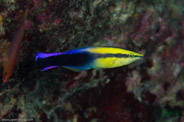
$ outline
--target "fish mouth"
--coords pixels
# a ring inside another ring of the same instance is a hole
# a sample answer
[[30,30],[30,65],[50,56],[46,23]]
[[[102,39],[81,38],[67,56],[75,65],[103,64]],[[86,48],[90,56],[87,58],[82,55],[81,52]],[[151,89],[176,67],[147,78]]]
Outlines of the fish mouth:
[[145,56],[143,54],[139,54],[141,58],[142,57]]

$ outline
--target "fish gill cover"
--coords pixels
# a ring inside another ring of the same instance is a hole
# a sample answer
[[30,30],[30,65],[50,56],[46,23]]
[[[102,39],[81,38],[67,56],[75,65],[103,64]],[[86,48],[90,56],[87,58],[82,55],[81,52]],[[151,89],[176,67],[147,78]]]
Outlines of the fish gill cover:
[[[2,0],[0,6],[0,50],[1,72],[0,79],[3,79],[3,61],[8,49],[16,31],[23,20],[25,9],[29,7],[29,12],[27,20],[25,23],[25,33],[20,48],[19,58],[12,76],[8,80],[6,84],[0,82],[0,119],[3,121],[15,119],[24,119],[28,121],[41,121],[45,122],[56,121],[71,121],[75,122],[92,121],[108,121],[113,122],[117,121],[132,122],[136,121],[157,122],[162,121],[167,122],[184,121],[184,95],[184,53],[183,55],[184,47],[184,1],[180,0],[175,1],[171,0],[164,0],[144,1],[136,0],[132,1],[118,0],[46,0]],[[80,72],[75,72],[62,68],[55,70],[40,72],[34,61],[35,55],[39,52],[62,52],[86,46],[116,46],[144,54],[144,58],[132,64],[122,67],[107,69],[92,70]]]

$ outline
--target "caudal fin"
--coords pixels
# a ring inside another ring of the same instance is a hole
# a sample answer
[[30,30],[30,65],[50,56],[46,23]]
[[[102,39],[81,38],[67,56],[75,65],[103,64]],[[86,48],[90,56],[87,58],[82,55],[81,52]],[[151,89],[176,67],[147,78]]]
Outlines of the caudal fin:
[[57,57],[63,53],[38,53],[35,57],[35,61],[42,72],[43,71],[50,69],[59,67],[58,62],[57,64],[58,60],[57,62]]

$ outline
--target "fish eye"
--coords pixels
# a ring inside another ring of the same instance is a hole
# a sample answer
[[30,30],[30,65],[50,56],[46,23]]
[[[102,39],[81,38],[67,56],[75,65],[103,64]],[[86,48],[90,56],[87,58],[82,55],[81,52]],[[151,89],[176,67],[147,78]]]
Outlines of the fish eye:
[[130,59],[131,58],[134,56],[131,54],[128,55]]

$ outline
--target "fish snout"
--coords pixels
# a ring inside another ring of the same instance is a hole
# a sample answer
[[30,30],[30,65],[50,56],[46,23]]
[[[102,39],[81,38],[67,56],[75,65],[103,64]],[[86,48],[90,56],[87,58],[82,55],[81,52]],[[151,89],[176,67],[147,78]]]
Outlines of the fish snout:
[[5,84],[10,76],[10,74],[6,72],[5,71],[3,78],[3,81]]

